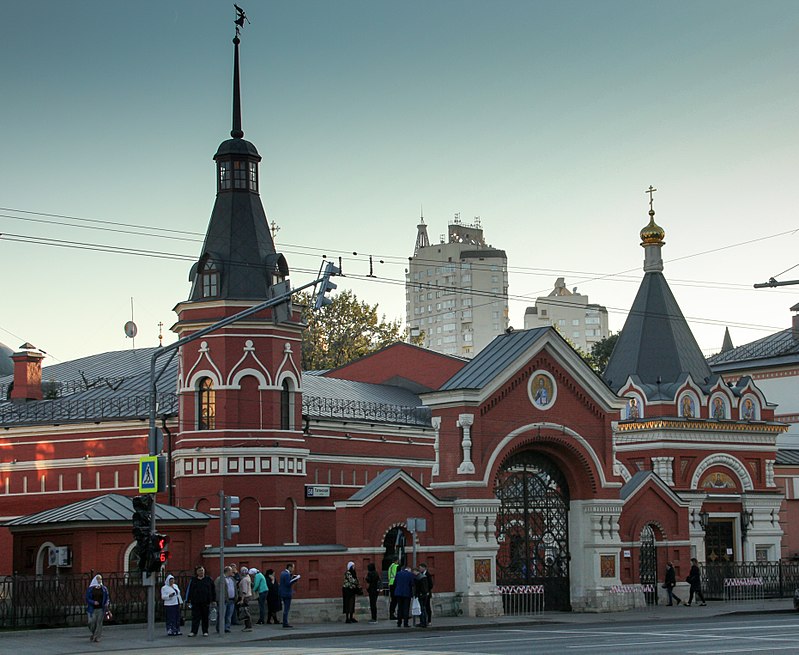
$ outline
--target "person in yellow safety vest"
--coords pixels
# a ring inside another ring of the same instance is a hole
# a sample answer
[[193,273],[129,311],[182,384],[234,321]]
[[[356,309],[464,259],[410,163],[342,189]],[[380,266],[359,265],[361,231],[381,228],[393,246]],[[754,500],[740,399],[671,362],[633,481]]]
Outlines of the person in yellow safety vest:
[[395,596],[395,579],[399,566],[399,558],[394,557],[388,569],[388,580],[390,596],[390,620],[396,620],[396,612],[397,600]]

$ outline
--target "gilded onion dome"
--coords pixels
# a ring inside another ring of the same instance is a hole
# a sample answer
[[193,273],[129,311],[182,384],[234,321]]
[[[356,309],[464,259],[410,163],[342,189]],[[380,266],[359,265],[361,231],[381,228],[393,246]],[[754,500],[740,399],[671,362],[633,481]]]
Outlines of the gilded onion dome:
[[641,230],[640,237],[642,241],[641,245],[658,244],[662,244],[665,236],[665,230],[654,222],[655,211],[651,208],[649,212],[650,219],[649,223]]

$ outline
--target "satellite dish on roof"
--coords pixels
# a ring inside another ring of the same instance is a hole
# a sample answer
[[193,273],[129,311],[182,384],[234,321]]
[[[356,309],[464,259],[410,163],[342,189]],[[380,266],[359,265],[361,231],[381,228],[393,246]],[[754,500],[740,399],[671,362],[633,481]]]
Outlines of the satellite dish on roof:
[[132,321],[127,321],[124,326],[124,331],[127,337],[131,338],[135,338],[137,334],[137,328],[136,324]]

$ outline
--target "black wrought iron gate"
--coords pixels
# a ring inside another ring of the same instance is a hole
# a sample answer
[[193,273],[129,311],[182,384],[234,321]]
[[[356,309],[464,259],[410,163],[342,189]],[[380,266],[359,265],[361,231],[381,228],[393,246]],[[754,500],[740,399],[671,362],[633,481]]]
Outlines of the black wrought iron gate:
[[657,604],[658,600],[657,592],[658,586],[658,571],[656,542],[655,537],[655,533],[651,525],[646,525],[641,532],[641,543],[639,557],[639,570],[640,582],[643,587],[647,604],[652,605]]
[[546,457],[529,450],[510,456],[502,465],[496,478],[495,493],[501,504],[497,519],[497,537],[500,547],[497,557],[497,581],[499,585],[544,585],[546,610],[570,610],[568,522],[569,490],[564,476],[554,463]]

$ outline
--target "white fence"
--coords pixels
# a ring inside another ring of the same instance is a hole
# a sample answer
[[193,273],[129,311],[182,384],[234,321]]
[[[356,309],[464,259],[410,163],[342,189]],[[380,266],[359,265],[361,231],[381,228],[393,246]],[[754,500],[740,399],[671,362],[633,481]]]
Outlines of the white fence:
[[497,591],[502,597],[504,614],[517,616],[522,615],[535,615],[542,614],[544,610],[544,601],[545,597],[543,585],[506,585],[497,587]]

